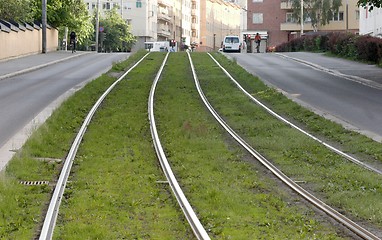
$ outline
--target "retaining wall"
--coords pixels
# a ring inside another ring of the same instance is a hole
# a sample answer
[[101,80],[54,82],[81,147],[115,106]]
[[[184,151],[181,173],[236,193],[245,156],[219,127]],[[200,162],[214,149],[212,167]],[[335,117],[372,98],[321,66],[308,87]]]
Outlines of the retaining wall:
[[[26,55],[41,53],[42,51],[42,31],[41,24],[37,23],[30,23],[32,24],[25,23],[7,22],[9,21],[0,20],[0,60],[10,58]],[[47,26],[47,51],[56,51],[58,48],[58,33],[57,29]]]

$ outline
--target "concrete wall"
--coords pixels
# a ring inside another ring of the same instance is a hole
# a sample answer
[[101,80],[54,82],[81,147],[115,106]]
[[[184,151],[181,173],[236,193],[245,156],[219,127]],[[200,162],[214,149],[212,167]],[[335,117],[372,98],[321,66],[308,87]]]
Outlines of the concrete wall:
[[[0,32],[0,60],[19,56],[32,54],[41,53],[42,49],[42,29],[35,25],[33,26],[29,25],[26,29],[23,24],[22,29],[13,25],[10,28],[1,23]],[[57,29],[51,28],[47,28],[47,51],[56,51],[58,48],[58,33]]]

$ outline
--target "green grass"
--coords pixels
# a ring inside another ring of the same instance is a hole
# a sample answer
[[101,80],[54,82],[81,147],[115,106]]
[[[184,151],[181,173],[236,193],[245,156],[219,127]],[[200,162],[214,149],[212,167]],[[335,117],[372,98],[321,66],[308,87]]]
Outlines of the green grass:
[[130,73],[109,95],[86,133],[81,149],[76,160],[71,181],[70,191],[65,194],[65,201],[62,207],[55,237],[57,239],[123,239],[188,239],[193,235],[175,200],[169,191],[168,184],[157,183],[166,179],[161,171],[153,148],[147,114],[147,103],[150,87],[163,58],[164,54],[151,54],[141,65]]
[[279,114],[286,117],[293,122],[317,136],[321,136],[332,142],[346,152],[351,154],[355,154],[367,162],[381,164],[382,162],[382,150],[381,143],[376,142],[369,138],[361,134],[345,129],[340,125],[334,122],[321,117],[299,105],[287,98],[281,93],[273,89],[268,87],[260,80],[247,72],[233,61],[229,60],[220,54],[214,54],[214,57],[219,60],[223,66],[227,68],[231,75],[241,84],[244,89],[267,105],[273,110]]
[[[333,239],[338,238],[334,230],[327,226],[322,225],[314,219],[314,211],[288,203],[296,201],[296,199],[288,197],[286,193],[277,189],[277,185],[261,173],[263,170],[254,164],[242,159],[249,158],[224,132],[203,105],[195,88],[186,54],[171,54],[167,66],[178,66],[175,68],[166,68],[158,87],[156,98],[155,111],[159,134],[167,156],[174,169],[175,173],[191,203],[195,208],[203,225],[207,228],[213,239]],[[214,77],[213,68],[201,57],[195,61],[206,70],[204,77],[209,78]],[[219,89],[221,84],[214,84],[213,88]]]
[[[163,75],[158,85],[155,106],[155,115],[161,140],[168,158],[185,193],[212,239],[337,239],[342,238],[334,227],[316,216],[315,212],[299,203],[299,199],[289,194],[289,190],[279,189],[280,185],[223,131],[203,105],[196,91],[185,53],[171,53]],[[105,100],[89,127],[73,166],[73,174],[64,195],[54,239],[193,239],[193,234],[167,184],[153,149],[147,114],[147,100],[152,82],[164,57],[164,53],[151,53],[141,64],[121,81]],[[204,89],[214,105],[232,125],[257,147],[297,180],[305,180],[307,186],[318,191],[332,203],[360,219],[374,211],[365,221],[370,221],[380,226],[380,177],[370,178],[370,174],[355,167],[275,120],[257,107],[233,86],[213,64],[206,54],[192,53]],[[62,163],[53,163],[36,160],[36,157],[64,159],[76,134],[89,110],[102,93],[115,81],[114,74],[105,74],[87,85],[64,103],[32,136],[9,164],[0,177],[0,239],[33,239],[43,220],[52,189],[52,186],[25,186],[18,184],[19,180],[53,180],[58,176]],[[334,142],[339,141],[343,147],[378,161],[381,155],[380,145],[347,131],[320,118],[293,103],[229,61],[216,55],[240,80],[245,88],[288,117],[298,115],[293,120]],[[147,52],[142,51],[112,68],[111,72],[118,73],[130,66]],[[366,204],[353,207],[352,196]],[[362,145],[355,149],[351,147],[354,143]],[[337,177],[329,181],[329,176]]]
[[[309,189],[328,203],[335,206],[355,218],[371,222],[378,227],[382,227],[382,204],[380,200],[382,196],[382,176],[372,173],[340,157],[318,143],[272,117],[242,94],[221,71],[211,65],[211,59],[203,54],[194,54],[195,64],[203,89],[213,105],[223,116],[235,130],[243,136],[258,150],[277,165],[285,173],[293,179],[305,181],[304,187]],[[342,139],[343,148],[358,148],[357,144],[365,146],[364,141],[370,142],[369,149],[376,151],[368,158],[377,157],[381,149],[381,144],[368,140],[364,137],[347,131],[335,126],[334,131],[326,132],[327,128],[324,124],[328,121],[311,114],[308,118],[304,118],[303,124],[308,129],[326,136],[331,140]],[[288,117],[295,114],[301,116],[300,107],[290,101],[282,99],[279,94],[275,93],[275,99],[268,95],[267,99],[274,108],[278,110],[283,109],[281,113],[287,115],[285,111],[290,110]],[[254,78],[248,79],[239,75],[244,73],[235,73],[238,77],[239,82],[246,84],[245,88],[251,92],[257,91],[256,87],[260,86],[260,96],[264,98],[264,92],[273,92],[268,90]],[[231,70],[235,67],[231,62]],[[254,82],[251,87],[250,80]],[[357,139],[362,139],[361,143]]]

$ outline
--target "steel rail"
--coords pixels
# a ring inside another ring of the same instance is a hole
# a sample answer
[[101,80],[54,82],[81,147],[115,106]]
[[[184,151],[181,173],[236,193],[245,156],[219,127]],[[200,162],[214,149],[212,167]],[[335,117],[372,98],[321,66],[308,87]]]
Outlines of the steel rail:
[[253,156],[276,176],[288,186],[312,204],[345,226],[350,230],[359,236],[364,239],[376,240],[380,238],[338,212],[317,198],[301,187],[277,168],[269,161],[254,149],[247,143],[231,128],[228,125],[219,115],[212,106],[207,99],[202,90],[194,68],[194,66],[189,52],[188,55],[192,70],[196,87],[202,100],[208,109],[215,118],[224,129],[243,147]]
[[164,67],[167,61],[168,57],[170,53],[167,53],[165,58],[156,76],[149,94],[148,109],[148,116],[150,123],[151,134],[153,139],[154,146],[159,160],[163,171],[178,202],[195,235],[199,239],[209,240],[210,238],[204,228],[201,224],[179,185],[173,173],[170,165],[166,157],[159,138],[157,130],[156,125],[154,114],[154,97],[157,84],[161,76]]
[[311,138],[316,141],[320,143],[332,151],[344,157],[354,163],[366,169],[376,173],[380,175],[382,175],[382,171],[371,166],[340,150],[307,132],[289,121],[276,113],[246,91],[232,76],[212,55],[208,53],[208,54],[212,59],[222,70],[236,85],[239,89],[245,93],[249,98],[257,104],[262,107],[269,113],[278,119],[292,127]]
[[53,233],[57,218],[61,201],[62,199],[73,162],[80,144],[90,122],[93,116],[102,102],[115,86],[117,84],[132,70],[141,62],[144,60],[149,53],[147,53],[108,88],[100,97],[89,112],[82,125],[75,139],[72,144],[68,154],[66,158],[53,194],[47,211],[40,235],[39,240],[48,240],[52,239]]

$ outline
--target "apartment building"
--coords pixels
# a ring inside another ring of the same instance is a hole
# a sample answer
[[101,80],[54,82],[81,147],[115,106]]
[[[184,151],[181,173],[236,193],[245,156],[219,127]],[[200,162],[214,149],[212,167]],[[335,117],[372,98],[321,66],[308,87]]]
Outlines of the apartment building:
[[[106,11],[110,11],[111,9],[116,8],[118,13],[120,13],[122,17],[131,27],[132,32],[137,38],[137,42],[134,47],[135,49],[144,48],[144,42],[149,41],[157,41],[158,23],[158,4],[157,0],[136,0],[132,1],[128,0],[83,0],[87,6],[90,15],[94,15],[97,9],[97,5],[99,4],[100,15],[103,16]],[[160,23],[164,23],[161,20]]]
[[[275,46],[284,42],[286,42],[300,35],[301,33],[301,24],[297,22],[299,20],[292,17],[292,5],[290,1],[286,0],[255,0],[251,1],[248,1],[247,20],[247,29],[249,33],[261,32],[267,46]],[[303,33],[315,31],[350,31],[356,33],[359,31],[359,9],[357,6],[357,0],[343,0],[342,5],[339,9],[338,13],[334,14],[333,18],[329,23],[329,24],[317,26],[317,29],[314,29],[309,19],[305,19],[303,26]]]
[[368,8],[364,8],[362,7],[359,9],[360,13],[360,20],[359,24],[360,32],[359,30],[360,35],[369,35],[382,38],[382,8],[375,8],[371,11],[370,12]]
[[173,39],[178,42],[178,47],[182,48],[185,45],[189,46],[192,44],[197,45],[199,49],[209,50],[218,49],[224,36],[229,34],[236,35],[240,34],[241,9],[237,4],[220,0],[84,0],[90,14],[94,15],[99,3],[100,15],[104,15],[106,11],[116,8],[117,12],[121,14],[122,18],[131,26],[132,33],[137,37],[137,41],[132,50],[140,49],[145,47],[145,42],[162,41],[169,41]]
[[200,40],[199,51],[205,51],[218,50],[221,46],[223,39],[226,35],[240,35],[241,27],[240,28],[241,7],[234,3],[221,0],[200,0]]

